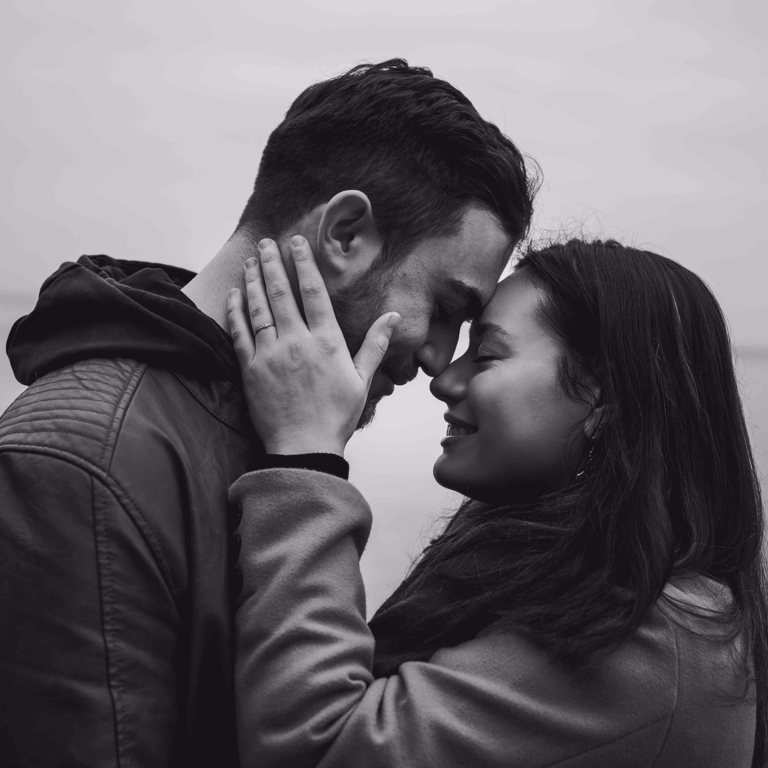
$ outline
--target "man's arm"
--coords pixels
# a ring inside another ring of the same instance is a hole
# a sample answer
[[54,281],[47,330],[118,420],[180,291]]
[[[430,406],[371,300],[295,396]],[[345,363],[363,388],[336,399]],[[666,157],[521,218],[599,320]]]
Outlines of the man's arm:
[[175,599],[133,519],[130,499],[85,462],[33,450],[0,451],[0,699],[0,761],[3,765],[66,766],[164,766],[171,765],[178,718],[175,662],[179,619]]

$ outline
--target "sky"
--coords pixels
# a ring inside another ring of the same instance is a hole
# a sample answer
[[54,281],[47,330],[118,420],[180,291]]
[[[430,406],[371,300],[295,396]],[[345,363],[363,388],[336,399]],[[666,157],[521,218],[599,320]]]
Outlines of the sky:
[[[285,0],[281,3],[189,0],[101,2],[5,1],[0,12],[3,117],[0,151],[4,176],[0,189],[0,331],[4,338],[14,318],[30,309],[40,284],[60,263],[89,252],[200,268],[228,237],[249,194],[264,142],[295,96],[308,85],[360,63],[402,56],[456,85],[541,168],[543,176],[532,234],[535,241],[573,235],[615,238],[665,254],[693,269],[709,283],[724,307],[738,355],[738,368],[759,465],[768,477],[768,303],[765,298],[768,195],[768,5],[750,0],[636,0],[630,4],[597,0],[475,0],[471,2],[398,0],[377,4],[348,0]],[[369,499],[377,521],[363,564],[371,609],[383,599],[458,499],[430,479],[444,429],[443,406],[431,398],[422,376],[380,406],[378,420],[350,443],[352,477]],[[20,390],[5,359],[0,361],[0,408]]]

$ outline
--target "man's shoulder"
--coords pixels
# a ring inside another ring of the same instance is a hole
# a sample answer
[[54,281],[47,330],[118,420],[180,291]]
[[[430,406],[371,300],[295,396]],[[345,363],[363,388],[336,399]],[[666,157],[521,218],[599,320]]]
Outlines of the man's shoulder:
[[43,450],[66,457],[74,456],[98,466],[105,461],[110,436],[114,437],[119,428],[121,419],[147,367],[137,361],[121,359],[94,359],[74,363],[43,376],[27,388],[7,409],[0,419],[0,450]]
[[191,378],[132,359],[99,359],[78,361],[43,376],[21,393],[0,418],[0,451],[12,450],[42,452],[78,463],[97,474],[114,471],[116,454],[132,463],[139,453],[149,458],[153,453],[173,451],[173,447],[186,454],[196,445],[207,453],[216,446],[226,455],[228,443],[249,443],[247,412],[241,391],[230,382]]

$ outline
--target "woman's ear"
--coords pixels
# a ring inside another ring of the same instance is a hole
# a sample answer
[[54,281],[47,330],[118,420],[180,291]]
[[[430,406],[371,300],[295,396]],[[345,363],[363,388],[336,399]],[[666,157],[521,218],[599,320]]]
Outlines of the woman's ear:
[[340,287],[351,283],[357,276],[370,268],[381,250],[382,242],[376,227],[370,200],[363,192],[356,190],[345,190],[336,194],[326,205],[318,226],[318,248],[321,255],[319,262],[327,285]]

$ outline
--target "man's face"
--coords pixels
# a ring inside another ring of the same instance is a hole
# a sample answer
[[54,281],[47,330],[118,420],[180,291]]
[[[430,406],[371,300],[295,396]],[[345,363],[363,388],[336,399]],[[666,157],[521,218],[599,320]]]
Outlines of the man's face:
[[480,207],[468,206],[462,220],[459,232],[454,236],[427,238],[421,242],[392,270],[374,267],[369,273],[361,277],[334,302],[339,323],[351,350],[356,352],[372,322],[386,311],[397,311],[403,318],[395,331],[381,366],[373,378],[367,404],[358,426],[364,426],[372,419],[377,401],[393,392],[395,386],[413,380],[420,367],[431,377],[440,374],[452,360],[462,323],[480,314],[481,309],[490,299],[513,246],[512,240],[492,214]]

